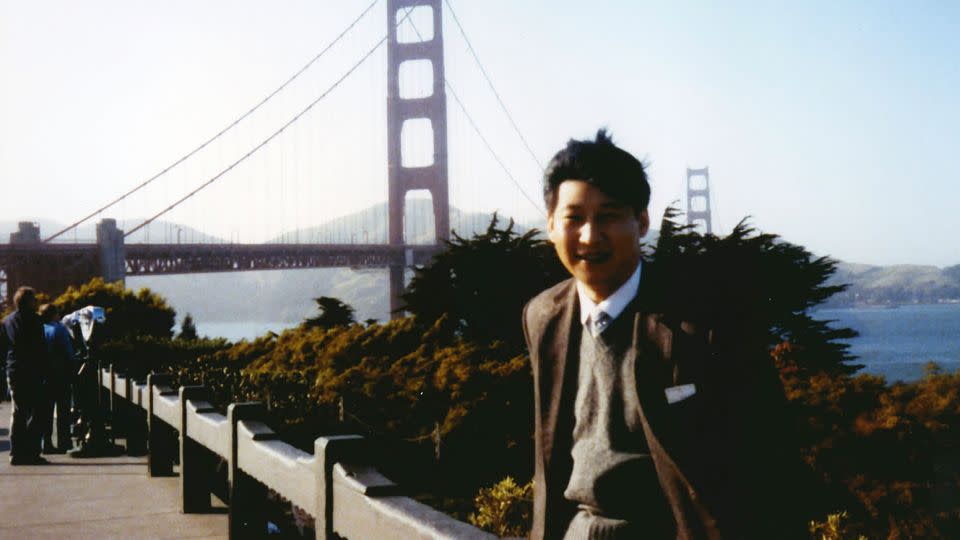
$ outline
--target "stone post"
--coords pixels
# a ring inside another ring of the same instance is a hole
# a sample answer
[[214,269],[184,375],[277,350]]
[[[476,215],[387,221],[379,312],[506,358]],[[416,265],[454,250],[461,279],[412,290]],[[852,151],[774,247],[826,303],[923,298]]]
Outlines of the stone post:
[[207,388],[201,386],[182,386],[179,392],[181,411],[180,452],[180,477],[182,513],[202,513],[209,512],[211,507],[210,501],[212,481],[211,477],[216,465],[208,450],[199,443],[189,437],[190,401],[206,400],[208,396]]
[[315,516],[315,528],[317,540],[334,540],[332,519],[333,515],[333,464],[348,458],[351,464],[364,464],[370,461],[366,453],[367,448],[363,437],[355,435],[321,437],[316,439],[314,454],[318,467],[322,467],[322,474],[316,474],[318,484],[316,491],[319,500],[317,506],[319,515]]
[[142,380],[138,381],[128,376],[126,380],[127,391],[126,414],[126,431],[127,454],[133,456],[141,456],[146,453],[147,433],[146,431],[147,423],[145,412],[135,401],[135,393],[137,384],[142,384]]
[[265,407],[259,402],[229,404],[227,415],[230,426],[230,455],[228,461],[229,505],[228,525],[229,539],[249,538],[257,538],[266,536],[266,517],[262,509],[267,496],[266,488],[239,468],[238,457],[238,441],[237,434],[239,421],[254,420],[263,421],[267,415]]
[[148,476],[173,476],[173,467],[175,460],[175,453],[177,432],[171,426],[154,415],[155,387],[160,395],[174,395],[178,392],[170,387],[173,382],[173,376],[169,374],[151,374],[147,376],[148,406],[147,413],[148,435]]

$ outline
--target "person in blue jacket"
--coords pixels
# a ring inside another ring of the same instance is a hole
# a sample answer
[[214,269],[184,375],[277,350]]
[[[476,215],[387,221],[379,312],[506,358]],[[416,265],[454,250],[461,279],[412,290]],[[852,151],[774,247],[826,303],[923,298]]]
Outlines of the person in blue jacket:
[[[42,413],[43,453],[65,453],[71,446],[70,436],[71,410],[71,383],[76,370],[73,346],[69,331],[59,320],[59,310],[54,304],[45,304],[40,307],[39,313],[43,324],[48,357],[49,372],[44,384],[44,400]],[[53,420],[55,410],[57,419],[56,428],[57,440],[55,445],[53,439]]]

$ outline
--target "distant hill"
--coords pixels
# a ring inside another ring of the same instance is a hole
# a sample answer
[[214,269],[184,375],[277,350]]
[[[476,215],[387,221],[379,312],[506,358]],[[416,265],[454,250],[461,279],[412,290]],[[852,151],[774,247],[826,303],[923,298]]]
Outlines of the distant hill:
[[941,269],[934,266],[910,265],[878,266],[840,262],[836,272],[829,281],[830,284],[849,284],[848,289],[830,298],[826,305],[831,307],[864,305],[893,305],[911,303],[932,303],[960,301],[960,265]]
[[[164,243],[177,243],[178,228],[180,240],[184,243],[223,243],[224,239],[206,234],[189,226],[171,222],[158,220],[138,231],[125,239],[125,243],[143,243],[147,242]],[[56,243],[92,243],[96,241],[96,222],[92,221],[81,225],[53,241]],[[46,238],[64,228],[66,224],[53,220],[41,219],[36,221],[40,228],[41,238]],[[10,233],[17,231],[19,220],[0,220],[0,243],[9,243]],[[118,222],[118,227],[122,229],[129,229],[141,223],[144,219],[132,219],[125,222]]]
[[[321,243],[342,239],[348,234],[353,234],[353,243],[387,243],[387,206],[385,202],[367,208],[326,222],[316,226],[294,229],[271,239],[266,243]],[[406,219],[404,229],[404,238],[408,239],[408,243],[417,244],[432,242],[434,233],[434,221],[431,201],[427,199],[410,199],[407,203]],[[477,212],[464,212],[454,207],[450,207],[450,225],[456,234],[469,237],[486,230],[492,218],[492,214]],[[513,230],[523,233],[535,227],[541,230],[545,229],[545,221],[533,224],[516,224]],[[499,214],[500,226],[506,226],[510,217]]]

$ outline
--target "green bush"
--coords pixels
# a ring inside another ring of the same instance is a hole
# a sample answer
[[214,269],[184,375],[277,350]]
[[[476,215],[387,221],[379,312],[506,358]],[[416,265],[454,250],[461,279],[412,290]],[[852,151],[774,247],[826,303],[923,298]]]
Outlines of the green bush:
[[533,493],[532,481],[522,486],[517,485],[512,477],[508,476],[490,488],[481,488],[475,499],[476,511],[469,516],[470,523],[480,528],[502,537],[518,537],[527,535],[532,517]]
[[165,299],[145,287],[135,292],[124,287],[121,282],[107,283],[101,278],[95,278],[89,282],[79,287],[71,287],[54,301],[64,315],[90,305],[99,306],[105,308],[106,320],[103,330],[94,337],[101,342],[137,337],[172,338],[176,314],[175,310],[168,305]]
[[855,536],[851,534],[847,523],[848,519],[848,515],[846,511],[842,512],[829,514],[824,521],[811,521],[809,525],[812,540],[845,540],[857,538],[855,540],[867,540],[867,536],[859,535]]

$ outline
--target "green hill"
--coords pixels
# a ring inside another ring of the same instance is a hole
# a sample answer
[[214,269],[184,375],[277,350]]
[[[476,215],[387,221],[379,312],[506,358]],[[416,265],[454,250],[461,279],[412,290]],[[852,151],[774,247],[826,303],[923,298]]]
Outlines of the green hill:
[[913,265],[876,266],[840,262],[836,273],[830,280],[830,284],[850,284],[849,289],[830,298],[827,305],[832,307],[866,305],[894,305],[910,303],[932,303],[960,301],[960,265],[950,267],[943,269],[933,266]]

